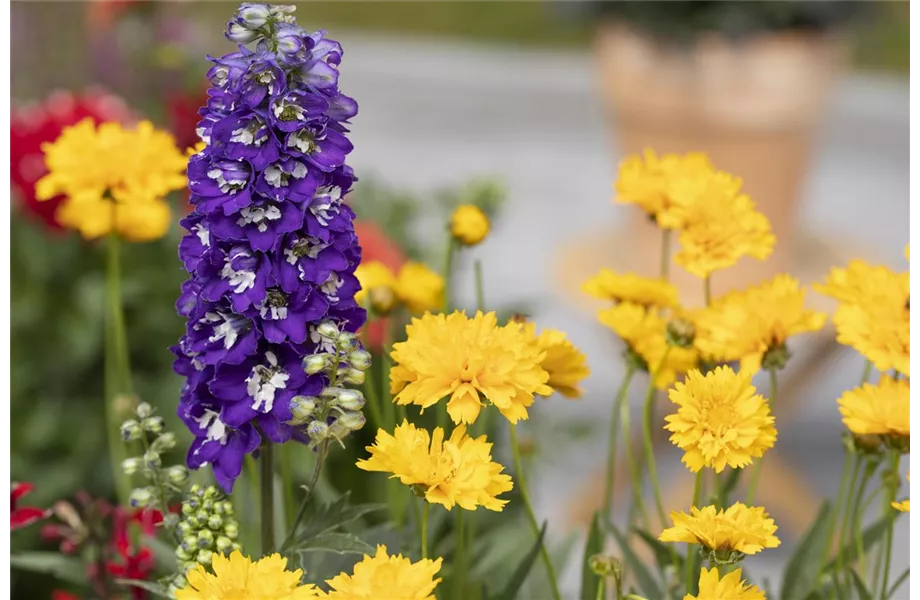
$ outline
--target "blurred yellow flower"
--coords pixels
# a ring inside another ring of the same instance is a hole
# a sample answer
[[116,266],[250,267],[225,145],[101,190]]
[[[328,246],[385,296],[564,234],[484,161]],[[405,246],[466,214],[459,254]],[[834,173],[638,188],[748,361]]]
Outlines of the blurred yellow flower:
[[490,231],[490,222],[488,217],[481,209],[474,205],[465,204],[457,207],[451,217],[450,226],[452,237],[463,245],[470,246],[476,245],[483,241]]
[[680,542],[700,545],[712,552],[736,552],[749,555],[755,554],[766,548],[774,548],[780,546],[780,541],[774,534],[777,528],[774,521],[762,507],[748,507],[741,503],[736,503],[727,509],[718,509],[712,505],[701,508],[692,507],[689,515],[682,512],[671,512],[671,518],[674,526],[663,531],[658,539],[664,542]]
[[537,335],[535,323],[529,322],[523,325],[524,332],[531,339],[541,353],[545,353],[545,357],[541,363],[542,368],[549,374],[548,386],[565,397],[573,399],[578,398],[583,394],[579,384],[591,373],[586,364],[586,356],[568,340],[566,334],[556,329],[545,329]]
[[392,310],[396,302],[396,296],[397,280],[396,276],[390,268],[381,262],[377,261],[361,262],[355,271],[355,275],[361,285],[361,289],[355,294],[356,301],[361,305],[365,305],[368,301],[372,310],[379,314],[387,314]]
[[670,441],[685,452],[682,461],[694,474],[704,467],[711,467],[719,474],[727,467],[738,468],[750,464],[774,445],[777,433],[768,403],[751,384],[751,376],[738,374],[725,365],[703,375],[698,369],[691,370],[684,381],[676,383],[669,393],[669,399],[678,406],[677,412],[665,417],[665,429],[671,432]]
[[188,585],[176,591],[176,600],[239,600],[244,598],[248,600],[302,600],[321,597],[318,590],[311,584],[300,584],[304,572],[300,569],[290,571],[286,570],[288,560],[277,553],[254,561],[244,556],[238,551],[234,551],[228,557],[218,553],[213,553],[211,566],[213,575],[200,565],[186,574]]
[[527,337],[517,322],[498,327],[495,313],[478,313],[472,318],[457,310],[451,314],[426,314],[406,326],[407,341],[394,344],[391,356],[395,364],[390,371],[391,391],[397,404],[414,404],[426,409],[448,396],[447,411],[454,423],[472,423],[478,417],[484,398],[494,405],[512,424],[527,417],[527,409],[534,401],[534,394],[546,395],[552,391],[547,384],[550,375],[540,365],[546,357]]
[[696,170],[691,177],[677,178],[671,181],[669,188],[671,204],[659,217],[659,223],[662,227],[674,229],[684,229],[696,226],[711,218],[715,209],[731,205],[739,197],[742,184],[741,179],[728,173],[709,168]]
[[435,560],[423,559],[415,563],[401,555],[389,556],[385,545],[378,545],[374,557],[365,555],[362,561],[355,564],[352,576],[342,573],[326,582],[331,591],[324,598],[328,600],[436,600],[433,591],[442,578],[435,578],[442,565],[441,557]]
[[702,568],[700,574],[698,595],[686,594],[683,600],[766,600],[765,594],[755,586],[741,579],[742,574],[740,569],[729,572],[720,578],[718,569],[714,567],[710,569]]
[[414,262],[407,262],[399,271],[396,282],[396,292],[400,301],[412,313],[419,314],[429,311],[439,310],[443,306],[445,283],[441,275],[431,270],[425,264]]
[[494,511],[501,511],[508,500],[499,500],[497,496],[512,489],[511,476],[502,473],[503,465],[492,461],[491,452],[492,444],[487,442],[484,435],[474,439],[468,436],[464,424],[454,428],[449,439],[444,441],[444,429],[436,427],[430,439],[428,430],[417,428],[406,420],[391,435],[380,428],[377,433],[375,444],[366,448],[371,454],[371,458],[357,461],[358,468],[368,471],[393,473],[405,485],[418,486],[428,502],[442,504],[448,511],[456,504],[467,510],[475,510],[479,505]]
[[657,217],[671,207],[670,192],[674,182],[686,178],[692,178],[712,168],[706,155],[701,153],[689,153],[685,155],[665,154],[660,157],[652,150],[646,149],[642,156],[632,155],[621,162],[615,184],[616,202],[636,205],[652,217]]
[[907,380],[901,379],[897,380],[884,375],[877,384],[865,383],[861,387],[844,392],[838,400],[838,404],[844,425],[855,434],[862,435],[872,434],[897,438],[910,438],[910,386]]
[[805,291],[794,278],[788,275],[778,275],[772,280],[740,292],[733,292],[719,298],[710,306],[695,313],[694,320],[697,336],[695,342],[701,353],[720,362],[741,361],[741,370],[755,372],[761,369],[765,356],[768,360],[765,368],[783,368],[789,355],[784,345],[791,335],[820,330],[826,321],[826,315],[805,308]]
[[896,289],[909,283],[909,273],[897,273],[887,267],[870,265],[863,261],[857,259],[852,261],[844,268],[834,267],[822,283],[813,285],[818,292],[831,297],[844,304],[871,304],[885,297],[891,289]]
[[598,274],[586,281],[582,288],[584,292],[596,298],[616,302],[627,302],[643,306],[649,306],[671,308],[678,306],[678,291],[674,285],[660,278],[648,278],[630,273],[620,274],[605,268],[600,270]]
[[186,157],[175,145],[173,137],[167,132],[156,130],[151,123],[145,121],[130,130],[117,123],[103,123],[97,127],[92,119],[85,119],[76,125],[66,128],[54,142],[44,144],[45,162],[49,172],[36,183],[36,197],[40,200],[47,200],[60,195],[66,197],[55,215],[62,224],[78,231],[88,240],[115,233],[130,241],[146,241],[163,237],[170,226],[170,209],[164,199],[167,193],[186,187]]
[[695,348],[668,346],[667,335],[668,321],[655,309],[624,302],[610,308],[600,310],[597,315],[599,321],[614,331],[643,362],[646,371],[652,372],[661,365],[660,370],[655,378],[654,385],[659,389],[666,389],[680,376],[699,365],[699,357]]

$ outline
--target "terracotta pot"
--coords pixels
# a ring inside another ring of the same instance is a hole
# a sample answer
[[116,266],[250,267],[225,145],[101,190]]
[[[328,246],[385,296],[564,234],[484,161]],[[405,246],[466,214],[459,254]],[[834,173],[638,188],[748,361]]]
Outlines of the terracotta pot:
[[[650,148],[659,153],[701,151],[708,153],[716,167],[744,178],[744,189],[771,220],[778,242],[773,256],[765,264],[750,260],[715,276],[712,287],[715,293],[743,286],[789,268],[793,249],[793,231],[803,178],[807,170],[813,134],[843,60],[842,43],[834,36],[793,32],[765,34],[735,43],[717,35],[703,38],[690,47],[665,46],[622,25],[608,24],[599,29],[596,43],[601,89],[621,157]],[[657,273],[660,253],[660,233],[636,210],[629,225],[632,249],[639,259],[631,268],[647,274]],[[679,268],[672,268],[673,279],[688,291],[687,302],[699,300],[699,282]]]

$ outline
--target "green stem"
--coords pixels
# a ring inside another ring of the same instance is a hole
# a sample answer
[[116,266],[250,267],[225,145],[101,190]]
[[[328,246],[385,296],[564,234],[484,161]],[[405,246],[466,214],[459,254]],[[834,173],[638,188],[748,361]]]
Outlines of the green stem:
[[317,451],[316,460],[311,478],[303,500],[296,516],[289,529],[289,532],[281,546],[280,551],[287,550],[294,540],[298,526],[305,516],[308,506],[318,482],[319,477],[325,460],[327,456],[330,442],[327,440],[322,442]]
[[873,365],[871,361],[867,359],[863,371],[861,380],[861,384],[864,384],[868,382],[873,369]]
[[643,436],[646,462],[653,491],[656,508],[662,524],[666,524],[666,516],[663,506],[653,447],[652,432],[652,418],[655,393],[655,380],[663,367],[670,353],[670,346],[668,346],[653,373],[650,374],[650,380],[644,401],[643,422]]
[[295,505],[293,473],[291,459],[291,453],[293,449],[293,444],[285,444],[280,447],[280,463],[284,504],[284,523],[287,524],[293,518],[295,510]]
[[884,552],[884,568],[882,576],[882,585],[881,589],[877,591],[877,596],[883,600],[888,599],[888,588],[891,565],[891,559],[893,544],[895,512],[890,504],[896,500],[899,484],[900,451],[895,450],[891,450],[891,472],[889,476],[888,497],[883,509],[887,512],[887,526],[886,539],[887,543]]
[[457,572],[454,578],[454,597],[461,598],[463,590],[463,584],[466,578],[466,550],[465,546],[464,509],[457,507],[455,535],[456,541],[456,554]]
[[444,268],[443,272],[444,284],[443,313],[448,313],[452,307],[451,298],[452,285],[451,287],[453,265],[453,258],[456,247],[456,243],[452,235],[448,231],[448,242],[445,257]]
[[[693,544],[687,544],[687,553],[685,559],[685,579],[686,593],[689,595],[694,586],[694,550],[697,546]],[[703,470],[696,472],[693,496],[693,500],[691,505],[691,509],[699,505],[702,494]]]
[[113,481],[119,504],[127,505],[131,489],[131,481],[121,472],[121,464],[127,457],[127,449],[120,439],[120,429],[121,421],[128,416],[122,413],[124,409],[121,405],[121,395],[131,393],[131,378],[121,289],[120,240],[114,232],[107,239],[107,287],[108,313],[106,321],[105,352],[105,380],[106,386],[104,402]]
[[384,328],[381,350],[381,363],[379,388],[382,408],[388,431],[395,428],[395,407],[390,393],[389,378],[390,364],[391,336],[390,327]]
[[842,573],[848,590],[849,589],[850,581],[849,571],[844,571],[843,552],[852,536],[852,527],[851,508],[854,502],[854,494],[860,475],[863,459],[862,455],[857,455],[850,478],[846,494],[847,494],[841,521],[841,533],[836,560],[836,572]]
[[[842,542],[843,538],[842,527],[840,532],[837,531],[837,522],[844,504],[844,495],[852,478],[851,472],[852,454],[847,452],[844,458],[844,464],[841,475],[839,488],[836,499],[833,505],[831,523],[831,530],[826,543],[823,555],[822,564],[826,564],[834,540],[835,534]],[[841,547],[838,551],[838,556],[837,569],[840,570],[840,550],[842,550],[842,543]]]
[[[617,436],[622,406],[625,401],[630,383],[636,370],[629,364],[620,387],[614,400],[608,436],[607,468],[605,472],[604,515],[608,518],[612,518],[611,513],[613,509],[613,494],[615,482],[615,475],[618,441]],[[630,442],[627,437],[626,443]]]
[[260,485],[261,533],[262,555],[267,556],[273,551],[275,543],[274,536],[275,525],[274,516],[274,478],[273,455],[273,445],[269,442],[263,444],[260,457]]
[[868,466],[864,471],[859,484],[858,485],[851,523],[851,532],[855,538],[855,544],[857,552],[857,561],[861,577],[865,575],[865,561],[863,544],[862,525],[862,510],[861,512],[862,499],[865,493],[871,475]]
[[642,491],[641,475],[633,453],[630,420],[630,403],[624,400],[621,404],[620,418],[621,426],[621,436],[624,441],[624,451],[630,477],[633,496],[633,506],[629,513],[628,524],[631,528],[636,512],[641,518],[647,531],[649,527],[648,513],[645,508]]
[[[760,457],[753,466],[753,474],[749,486],[746,499],[746,504],[750,507],[753,503],[760,476],[765,457]],[[776,401],[778,387],[777,372],[775,368],[769,369],[770,383],[770,394],[768,404],[772,410],[775,405]]]
[[[510,434],[514,465],[519,489],[533,534],[539,538],[541,529],[538,523],[529,497],[523,469],[520,450],[516,430],[516,424],[512,423],[510,427]],[[540,545],[540,554],[545,567],[555,600],[562,600],[555,571],[546,548],[545,542],[541,540]]]
[[597,592],[594,600],[604,600],[605,596],[605,589],[606,577],[601,576],[598,583]]
[[421,559],[428,559],[428,532],[427,534],[429,512],[430,504],[424,499],[420,499],[423,504],[422,509],[422,516],[420,532],[421,544]]
[[474,268],[475,288],[477,311],[481,311],[485,312],[485,306],[484,289],[482,267],[481,261],[477,259],[474,263]]
[[668,229],[662,229],[661,258],[660,275],[663,280],[669,281],[670,263],[671,231]]
[[[374,370],[369,368],[368,373],[372,375],[365,383],[363,389],[373,424],[377,428],[384,427],[380,397],[373,376]],[[368,333],[371,323],[369,320],[362,329],[362,343],[365,349],[369,351],[371,347],[368,337]],[[371,312],[368,308],[368,316]]]

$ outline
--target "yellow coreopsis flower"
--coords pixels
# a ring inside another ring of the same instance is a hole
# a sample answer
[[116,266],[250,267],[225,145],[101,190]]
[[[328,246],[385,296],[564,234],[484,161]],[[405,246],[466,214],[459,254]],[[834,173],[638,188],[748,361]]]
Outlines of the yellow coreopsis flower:
[[669,399],[678,406],[677,412],[666,417],[665,429],[672,433],[670,440],[685,452],[682,461],[694,474],[707,466],[719,473],[727,466],[734,468],[746,466],[774,445],[776,438],[775,420],[766,401],[751,384],[751,376],[739,374],[725,365],[704,375],[696,369],[690,371],[684,382],[678,382],[669,393]]
[[211,566],[214,573],[209,573],[201,564],[186,574],[188,585],[176,591],[176,600],[294,600],[302,600],[321,597],[317,589],[311,584],[301,584],[303,570],[286,571],[287,559],[275,554],[253,561],[236,550],[228,557],[218,553],[213,554]]
[[855,434],[888,436],[894,438],[910,438],[910,384],[904,379],[897,380],[884,375],[877,384],[867,383],[858,388],[844,392],[838,402],[844,425]]
[[490,232],[490,222],[488,217],[478,206],[467,204],[457,206],[452,215],[450,223],[451,234],[455,240],[466,246],[473,246],[482,242]]
[[774,548],[780,546],[780,541],[774,534],[777,528],[774,521],[762,507],[748,507],[741,503],[736,503],[727,509],[718,509],[712,505],[701,508],[691,507],[691,513],[674,512],[670,514],[674,526],[663,531],[658,539],[663,542],[678,542],[702,545],[710,552],[728,554],[735,552],[750,555],[755,554],[766,548]]
[[468,436],[464,425],[456,426],[448,440],[444,442],[444,429],[437,427],[430,438],[427,430],[418,428],[404,420],[392,435],[381,429],[377,432],[375,444],[366,448],[372,457],[357,462],[358,469],[391,473],[405,485],[418,486],[428,502],[440,504],[449,510],[456,504],[467,510],[475,510],[479,505],[494,511],[501,511],[508,500],[499,500],[497,496],[512,489],[511,476],[502,473],[503,465],[492,461],[491,452],[492,444],[487,442],[484,435],[474,439]]
[[741,570],[737,569],[720,578],[718,569],[714,567],[710,569],[703,568],[700,573],[698,595],[686,594],[683,600],[767,600],[763,591],[741,579]]
[[351,575],[342,573],[325,582],[331,589],[325,597],[329,600],[435,600],[434,591],[441,579],[435,577],[440,569],[442,562],[441,557],[435,560],[423,559],[415,563],[401,555],[388,556],[386,546],[378,545],[374,557],[365,555],[362,561],[356,564]]
[[[528,322],[523,325],[524,332],[545,356],[541,363],[542,368],[549,374],[548,386],[565,397],[573,399],[578,398],[583,394],[579,383],[589,375],[590,371],[586,364],[586,356],[568,340],[565,333],[555,329],[546,329],[537,334],[535,323]],[[552,393],[540,394],[548,396]]]
[[689,177],[673,178],[669,184],[669,195],[671,202],[667,209],[660,214],[658,220],[662,227],[674,229],[684,229],[695,226],[711,218],[715,208],[731,205],[740,195],[742,179],[727,173],[710,168],[697,170]]
[[606,268],[600,270],[598,274],[586,281],[582,289],[586,293],[596,298],[616,302],[627,302],[648,307],[650,306],[668,308],[678,307],[678,289],[672,284],[662,279],[644,277],[630,273],[620,274]]
[[400,270],[397,276],[396,287],[397,296],[410,312],[418,314],[439,309],[443,306],[445,285],[443,277],[423,264],[415,262],[407,262]]
[[146,241],[162,237],[170,226],[170,209],[164,198],[170,192],[185,187],[186,157],[176,146],[173,137],[167,132],[156,130],[151,123],[143,121],[133,129],[126,129],[119,123],[103,123],[97,127],[92,119],[86,119],[65,129],[55,142],[44,144],[45,162],[49,172],[36,183],[36,197],[43,201],[61,195],[65,197],[55,216],[63,225],[79,231],[88,240],[114,233],[130,241]]
[[698,352],[693,348],[669,346],[667,339],[668,321],[655,309],[624,302],[610,308],[599,311],[597,315],[600,322],[614,331],[645,364],[645,370],[651,373],[660,367],[654,382],[657,389],[666,389],[679,377],[699,364]]
[[548,385],[549,375],[541,365],[546,356],[528,339],[517,322],[498,327],[495,313],[478,313],[472,318],[459,310],[449,315],[426,314],[406,326],[407,341],[394,344],[391,356],[395,364],[390,372],[391,391],[397,404],[413,404],[426,408],[447,397],[447,412],[455,423],[473,423],[479,415],[483,398],[489,401],[512,423],[527,418],[527,409],[534,401],[534,394],[548,394],[551,390]]
[[685,155],[666,154],[659,157],[654,151],[646,149],[642,156],[634,155],[627,157],[620,165],[617,179],[615,183],[616,201],[620,203],[634,204],[651,216],[657,218],[672,206],[671,190],[674,182],[686,178],[692,178],[712,168],[706,155],[701,153],[689,153]]
[[702,354],[721,362],[740,361],[742,370],[754,372],[760,370],[766,356],[768,360],[767,368],[784,368],[788,355],[784,345],[792,335],[820,330],[826,321],[826,315],[805,308],[805,291],[794,278],[788,275],[779,275],[772,280],[741,292],[733,292],[719,298],[708,307],[697,312],[694,317],[697,335],[695,344]]
[[381,262],[377,261],[361,262],[354,272],[362,288],[355,294],[355,299],[360,306],[369,303],[371,309],[380,314],[386,314],[392,310],[397,300],[396,290],[397,286],[397,277],[390,268]]

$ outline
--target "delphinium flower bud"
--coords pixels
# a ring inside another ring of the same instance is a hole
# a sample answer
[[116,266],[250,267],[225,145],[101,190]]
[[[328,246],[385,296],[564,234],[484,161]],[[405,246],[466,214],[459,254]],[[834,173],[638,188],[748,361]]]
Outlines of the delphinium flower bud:
[[147,431],[156,434],[161,433],[165,427],[165,422],[163,418],[158,416],[152,416],[154,417],[149,417],[143,420],[142,423],[143,428]]
[[135,409],[136,415],[141,419],[147,418],[153,414],[153,409],[150,404],[145,402],[140,402]]
[[355,333],[365,322],[365,312],[353,298],[360,287],[354,273],[360,258],[352,211],[343,201],[356,178],[344,160],[353,148],[347,137],[349,120],[357,113],[357,102],[338,91],[338,76],[343,48],[320,32],[307,33],[294,22],[294,7],[244,3],[229,22],[226,35],[244,48],[215,59],[207,75],[212,87],[197,130],[205,146],[189,159],[188,174],[193,210],[181,223],[188,233],[180,244],[180,257],[189,274],[176,307],[187,320],[186,332],[175,349],[175,370],[186,378],[178,413],[195,437],[187,459],[190,469],[210,465],[220,486],[229,492],[240,473],[244,455],[255,452],[266,436],[271,444],[304,439],[313,423],[326,420],[329,408],[317,403],[318,414],[295,413],[294,397],[316,397],[323,388],[359,379],[340,366],[342,352],[360,348]]
[[178,486],[184,484],[188,479],[189,474],[187,468],[183,465],[174,465],[165,470],[167,480],[174,485]]
[[121,436],[124,441],[138,441],[143,434],[143,430],[140,424],[134,420],[128,420],[123,422],[120,428]]
[[134,457],[126,459],[122,462],[122,470],[124,474],[130,476],[136,473],[141,469],[143,465],[143,461],[141,459]]
[[339,407],[347,411],[360,411],[365,404],[365,399],[363,395],[360,391],[351,389],[342,389],[337,396],[334,405]]
[[213,485],[205,488],[195,485],[186,495],[182,507],[182,519],[177,525],[176,530],[179,535],[180,543],[175,552],[181,574],[198,564],[209,565],[213,552],[225,554],[240,549],[239,544],[234,541],[238,535],[238,525],[233,515],[232,505]]
[[314,418],[315,412],[317,405],[318,398],[307,396],[296,396],[291,401],[290,407],[293,418],[289,423],[295,425],[302,425],[307,423]]
[[307,434],[312,438],[318,441],[323,441],[329,437],[329,427],[324,421],[312,421],[307,428]]
[[174,448],[176,444],[176,436],[171,432],[165,432],[154,440],[151,445],[151,450],[155,452],[163,452]]
[[129,503],[132,508],[143,508],[148,506],[154,498],[154,494],[152,490],[148,488],[133,489],[129,497]]
[[158,469],[162,464],[162,462],[160,454],[154,451],[149,451],[144,454],[143,458],[144,466],[148,469]]
[[361,349],[353,351],[348,354],[347,361],[353,368],[365,371],[371,366],[371,354],[365,350]]
[[343,382],[349,384],[358,385],[363,384],[366,378],[365,371],[354,368],[347,368],[342,375]]
[[342,424],[346,428],[351,431],[355,431],[360,429],[366,424],[366,418],[361,412],[346,412],[337,417],[337,422]]

